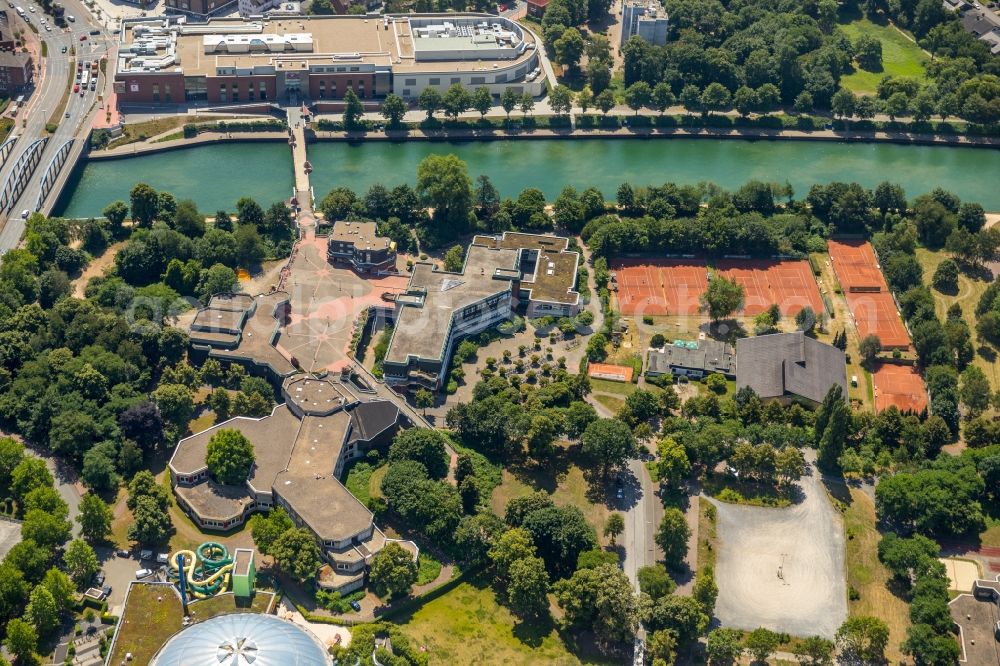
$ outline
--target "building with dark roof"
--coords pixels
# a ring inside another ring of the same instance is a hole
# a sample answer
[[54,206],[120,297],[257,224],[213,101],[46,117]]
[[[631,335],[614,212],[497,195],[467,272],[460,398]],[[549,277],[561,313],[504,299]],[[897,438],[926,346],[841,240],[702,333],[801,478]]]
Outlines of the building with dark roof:
[[10,95],[24,91],[33,81],[34,66],[30,54],[23,52],[0,51],[0,94]]
[[362,273],[376,273],[380,271],[395,271],[396,251],[395,243],[388,238],[377,235],[376,222],[364,221],[336,221],[328,237],[327,253],[329,262],[336,264],[345,264]]
[[846,359],[843,351],[809,337],[800,331],[790,333],[782,333],[739,339],[736,346],[737,367],[736,380],[738,389],[749,386],[763,399],[771,398],[788,399],[798,397],[820,403],[833,385],[839,384],[842,388],[845,400],[848,393],[846,379]]
[[686,341],[677,340],[661,348],[650,348],[647,354],[647,375],[654,376],[669,374],[676,376],[682,375],[697,378],[714,373],[719,373],[731,379],[736,377],[736,359],[732,345],[713,340]]
[[[285,402],[264,418],[236,417],[179,441],[168,466],[178,503],[201,528],[226,531],[242,524],[252,513],[282,506],[297,525],[309,528],[321,544],[323,555],[334,571],[332,587],[345,592],[361,586],[365,567],[386,542],[386,536],[373,524],[373,514],[338,481],[347,462],[362,456],[373,447],[386,448],[404,422],[397,404],[382,400],[362,400],[347,386],[336,381],[302,374],[288,378],[281,387]],[[205,460],[210,439],[221,429],[236,429],[248,438],[254,447],[255,461],[244,486],[221,485],[210,478]]]
[[500,237],[476,236],[468,249],[462,270],[458,272],[440,271],[430,261],[415,264],[406,290],[395,298],[393,317],[395,324],[383,364],[385,382],[399,390],[438,389],[443,382],[454,345],[463,338],[473,335],[510,318],[518,307],[523,307],[527,317],[556,316],[573,316],[579,312],[581,301],[575,288],[579,254],[569,250],[567,238],[545,235],[506,233]]

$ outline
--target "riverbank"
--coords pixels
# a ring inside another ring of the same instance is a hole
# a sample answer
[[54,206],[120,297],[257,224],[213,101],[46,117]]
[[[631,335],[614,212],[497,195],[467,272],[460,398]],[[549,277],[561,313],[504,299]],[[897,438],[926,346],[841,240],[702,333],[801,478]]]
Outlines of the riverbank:
[[[711,139],[813,141],[855,143],[888,143],[901,145],[952,146],[987,148],[1000,148],[1000,138],[957,134],[924,134],[905,132],[836,130],[802,130],[735,127],[726,128],[706,127],[621,127],[617,128],[590,128],[486,129],[470,128],[425,130],[421,129],[389,130],[378,132],[314,131],[310,140],[339,142],[468,141],[552,140],[557,139],[634,139],[705,138]],[[122,159],[136,155],[170,151],[194,146],[232,142],[263,142],[288,141],[287,132],[203,132],[195,137],[150,143],[136,143],[109,150],[93,151],[87,155],[90,160]]]

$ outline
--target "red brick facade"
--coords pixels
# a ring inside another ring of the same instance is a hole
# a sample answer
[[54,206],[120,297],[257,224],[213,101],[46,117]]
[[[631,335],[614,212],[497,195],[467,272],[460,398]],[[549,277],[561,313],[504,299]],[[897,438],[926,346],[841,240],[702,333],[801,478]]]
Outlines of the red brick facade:
[[[148,104],[153,103],[177,104],[185,102],[185,78],[183,72],[164,72],[138,75],[118,74],[115,82],[119,102]],[[279,95],[277,74],[244,76],[204,76],[204,95],[197,99],[220,104],[245,103],[276,100]],[[338,100],[343,98],[349,87],[362,99],[382,98],[390,91],[387,84],[385,90],[378,90],[374,73],[313,73],[299,72],[299,87],[313,100]],[[283,73],[286,78],[291,74]]]

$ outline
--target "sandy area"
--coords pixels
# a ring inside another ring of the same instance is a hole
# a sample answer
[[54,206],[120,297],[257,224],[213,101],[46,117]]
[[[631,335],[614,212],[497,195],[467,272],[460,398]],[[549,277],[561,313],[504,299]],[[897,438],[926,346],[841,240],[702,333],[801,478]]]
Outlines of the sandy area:
[[980,578],[978,566],[972,561],[953,558],[938,558],[945,566],[949,581],[949,589],[964,592],[971,592],[974,581]]
[[999,222],[1000,222],[1000,213],[986,213],[986,228],[991,227]]
[[296,610],[292,604],[287,603],[283,597],[277,611],[277,615],[311,632],[327,647],[339,644],[346,647],[350,644],[351,636],[350,632],[346,627],[322,623],[307,622],[302,615]]
[[716,501],[719,546],[716,574],[719,593],[715,614],[723,626],[751,630],[761,626],[798,636],[820,635],[831,639],[847,615],[843,525],[828,499],[816,472],[800,482],[805,499],[792,507],[779,509],[734,505]]
[[125,242],[121,241],[113,244],[108,247],[102,255],[93,259],[84,269],[79,277],[74,280],[72,284],[75,298],[85,298],[85,289],[90,279],[98,276],[103,275],[104,271],[114,263],[114,259],[118,251],[123,247]]

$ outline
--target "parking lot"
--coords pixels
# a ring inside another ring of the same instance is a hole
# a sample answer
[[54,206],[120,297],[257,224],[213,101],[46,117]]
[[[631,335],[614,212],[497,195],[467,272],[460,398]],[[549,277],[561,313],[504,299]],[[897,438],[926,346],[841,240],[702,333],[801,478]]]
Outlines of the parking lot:
[[115,614],[115,608],[123,603],[130,581],[137,580],[135,575],[138,569],[146,568],[155,570],[162,566],[154,561],[140,561],[136,553],[132,551],[127,558],[115,555],[112,549],[99,546],[95,551],[101,564],[105,577],[104,585],[113,588],[107,599],[110,611]]

